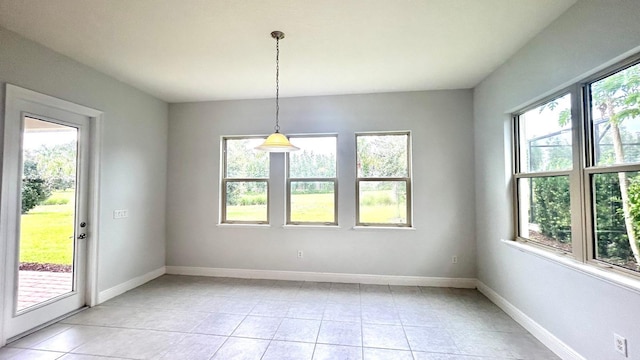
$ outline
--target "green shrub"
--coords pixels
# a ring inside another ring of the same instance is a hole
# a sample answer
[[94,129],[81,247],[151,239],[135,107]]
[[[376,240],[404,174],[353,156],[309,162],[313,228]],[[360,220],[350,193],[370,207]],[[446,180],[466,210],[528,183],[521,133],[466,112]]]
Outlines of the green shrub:
[[257,205],[263,205],[267,204],[267,198],[266,194],[245,194],[240,197],[237,201],[238,205],[244,206]]
[[50,197],[43,202],[43,205],[65,205],[69,203],[69,200],[65,198],[58,198]]
[[571,225],[569,180],[567,176],[557,176],[555,177],[545,177],[532,179],[534,202],[532,212],[533,222],[539,224],[542,234],[553,238],[563,243],[570,242],[571,231]]
[[392,205],[396,203],[392,197],[388,192],[364,192],[360,199],[360,203],[365,206],[369,206],[386,205],[384,206]]
[[40,178],[23,178],[22,195],[22,199],[21,210],[22,214],[25,214],[38,205],[42,204],[51,194],[50,188],[44,179]]

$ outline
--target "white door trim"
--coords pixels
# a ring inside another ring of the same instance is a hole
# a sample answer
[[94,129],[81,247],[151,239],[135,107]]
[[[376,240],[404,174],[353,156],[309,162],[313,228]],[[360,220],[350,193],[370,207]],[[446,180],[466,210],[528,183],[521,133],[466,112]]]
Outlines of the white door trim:
[[[10,182],[4,175],[11,173],[7,162],[3,161],[5,155],[14,156],[9,150],[15,143],[16,139],[12,138],[10,132],[5,131],[7,124],[7,117],[15,111],[15,107],[18,100],[36,103],[85,116],[90,118],[91,126],[91,137],[89,147],[90,156],[89,191],[89,216],[92,232],[88,238],[87,247],[87,270],[86,297],[87,305],[92,306],[98,304],[98,257],[100,205],[100,162],[102,131],[104,112],[13,85],[7,83],[5,90],[5,112],[1,124],[3,131],[3,136],[0,142],[2,153],[0,159],[2,166],[0,176],[1,183],[0,200],[0,259],[0,269],[4,270],[7,263],[7,256],[14,256],[7,253],[7,248],[11,216],[8,212],[11,189],[9,187]],[[7,305],[4,294],[8,285],[6,276],[0,276],[0,330],[0,346],[4,346],[7,341],[4,316]]]

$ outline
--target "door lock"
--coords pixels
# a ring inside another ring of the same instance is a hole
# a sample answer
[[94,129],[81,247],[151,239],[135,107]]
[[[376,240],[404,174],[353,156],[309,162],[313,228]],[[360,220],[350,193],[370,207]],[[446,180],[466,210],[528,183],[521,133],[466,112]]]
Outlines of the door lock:
[[80,224],[80,228],[81,227],[83,228],[87,226],[86,222],[81,222]]
[[84,233],[82,233],[78,235],[78,239],[84,239],[86,238],[86,234]]

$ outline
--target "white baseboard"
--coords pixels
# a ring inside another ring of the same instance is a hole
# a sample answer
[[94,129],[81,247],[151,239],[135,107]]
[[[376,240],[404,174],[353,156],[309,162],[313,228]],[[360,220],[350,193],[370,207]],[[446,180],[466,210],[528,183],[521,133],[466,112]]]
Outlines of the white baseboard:
[[199,276],[226,277],[253,279],[286,280],[351,283],[416,286],[444,287],[463,288],[476,288],[476,278],[452,278],[409,276],[383,275],[359,274],[331,273],[311,272],[264,270],[240,269],[196,267],[175,266],[166,266],[166,274]]
[[492,289],[482,282],[477,279],[477,286],[478,290],[510,316],[563,360],[587,360],[573,349],[550,332],[532,319]]
[[103,291],[99,292],[98,297],[98,304],[102,303],[108,300],[124,293],[129,290],[133,289],[146,283],[166,273],[166,267],[162,267],[122,283]]

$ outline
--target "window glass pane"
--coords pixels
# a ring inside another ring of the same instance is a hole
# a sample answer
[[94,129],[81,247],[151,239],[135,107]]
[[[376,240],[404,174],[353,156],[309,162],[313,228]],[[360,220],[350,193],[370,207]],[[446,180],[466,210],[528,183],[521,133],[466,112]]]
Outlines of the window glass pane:
[[267,178],[269,175],[269,152],[259,151],[253,149],[265,140],[258,138],[253,138],[249,139],[226,139],[226,178]]
[[591,102],[592,126],[595,161],[597,166],[640,162],[640,63],[591,84]]
[[359,181],[359,223],[400,224],[407,224],[407,190],[405,181]]
[[[593,214],[595,234],[595,255],[596,259],[636,271],[640,271],[638,267],[640,263],[637,256],[638,252],[640,233],[640,177],[639,172],[621,172],[619,173],[596,174],[592,176],[593,202]],[[622,202],[626,201],[626,207]]]
[[518,117],[519,125],[519,140],[520,166],[521,172],[534,172],[568,170],[572,169],[571,100],[571,95],[567,94],[526,112]]
[[291,195],[291,207],[290,216],[292,222],[326,222],[331,223],[335,222],[334,211],[335,207],[334,186],[334,181],[313,182],[291,181],[290,187]]
[[226,184],[226,221],[267,221],[267,181],[254,181],[250,182],[240,181],[228,181]]
[[336,143],[337,137],[331,137],[305,137],[291,138],[291,142],[296,146],[300,147],[300,151],[293,152],[289,153],[289,170],[291,178],[336,178]]
[[544,245],[554,247],[572,253],[571,238],[571,220],[569,186],[569,176],[555,176],[549,177],[519,179],[518,187],[519,219],[519,236]]
[[391,135],[357,135],[357,165],[358,177],[408,177],[408,134],[395,134]]

